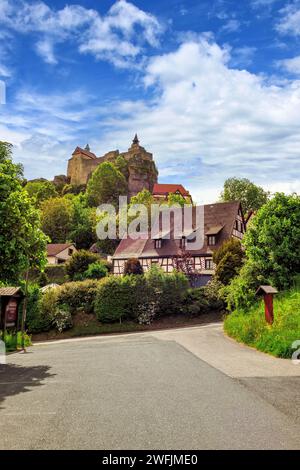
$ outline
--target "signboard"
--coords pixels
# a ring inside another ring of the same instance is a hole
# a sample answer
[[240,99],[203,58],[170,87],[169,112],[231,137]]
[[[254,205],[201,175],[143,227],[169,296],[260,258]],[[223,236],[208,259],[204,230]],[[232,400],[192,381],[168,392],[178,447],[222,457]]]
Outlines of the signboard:
[[10,299],[7,305],[5,310],[6,326],[9,327],[15,326],[17,322],[18,312],[18,303],[16,299]]

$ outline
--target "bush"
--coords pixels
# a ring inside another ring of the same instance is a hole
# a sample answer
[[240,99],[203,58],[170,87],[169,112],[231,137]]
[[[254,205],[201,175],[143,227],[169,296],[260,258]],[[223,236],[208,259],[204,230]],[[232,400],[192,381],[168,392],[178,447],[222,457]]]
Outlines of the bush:
[[228,310],[231,311],[242,308],[249,308],[255,301],[255,295],[257,288],[261,285],[266,284],[270,284],[270,280],[265,278],[258,270],[254,265],[249,262],[245,262],[247,263],[242,267],[239,276],[235,277],[229,285],[224,288],[224,295]]
[[71,280],[78,280],[82,279],[82,275],[86,272],[89,266],[90,265],[100,261],[100,257],[98,255],[85,250],[82,250],[75,252],[65,265],[66,271],[68,275]]
[[231,240],[225,241],[222,245],[213,255],[213,260],[216,265],[215,276],[217,279],[225,285],[229,284],[232,279],[238,274],[243,264],[244,256],[245,256],[240,241],[232,238]]
[[54,312],[53,319],[53,325],[56,330],[61,333],[65,330],[72,328],[73,324],[72,316],[68,306],[64,305],[60,306],[57,305],[57,306]]
[[214,278],[203,288],[204,290],[204,295],[209,305],[210,310],[214,310],[216,311],[223,310],[225,307],[224,290],[224,286],[221,282]]
[[142,275],[143,273],[143,269],[141,264],[139,260],[135,258],[131,258],[126,261],[124,269],[124,274],[127,275]]
[[86,313],[93,313],[94,309],[94,302],[96,297],[97,289],[99,285],[99,281],[93,280],[88,280],[80,282],[73,282],[67,283],[62,286],[56,290],[58,293],[58,305],[67,305],[72,315],[79,311],[83,311]]
[[204,313],[206,313],[210,310],[209,304],[204,294],[204,288],[190,288],[187,292],[185,297],[184,306],[185,304],[185,309],[189,315],[193,316],[197,316]]
[[107,276],[108,272],[108,268],[106,263],[102,261],[97,261],[96,263],[90,264],[88,268],[83,274],[83,278],[86,279],[100,279]]
[[159,305],[159,316],[165,316],[169,314],[181,313],[184,297],[189,287],[189,282],[184,273],[173,271],[173,274],[165,274],[162,269],[154,265],[145,275],[148,284],[151,289],[153,289],[158,299]]
[[28,291],[27,311],[26,322],[26,326],[29,333],[36,333],[48,331],[51,329],[52,319],[52,312],[51,308],[45,308],[44,302],[46,298],[51,298],[51,294],[52,290],[47,293],[43,296],[40,289],[38,285],[30,285]]
[[292,344],[300,338],[300,289],[293,289],[293,290],[280,294],[275,298],[274,305],[274,324],[271,326],[266,323],[264,312],[264,305],[263,301],[257,302],[248,309],[240,309],[236,310],[225,318],[224,328],[228,335],[239,341],[247,344],[260,350],[282,358],[291,358],[293,351]]
[[148,286],[144,276],[126,276],[122,277],[109,277],[103,280],[99,286],[95,303],[95,312],[100,322],[112,322],[121,321],[125,319],[137,319],[139,313],[138,310],[138,305],[146,301],[150,297],[151,291]]
[[38,278],[38,283],[40,287],[43,287],[49,284],[50,282],[49,283],[49,278],[46,273],[47,272],[41,272]]
[[141,322],[151,322],[156,315],[164,315],[178,313],[181,311],[183,299],[188,287],[188,280],[182,273],[164,274],[162,271],[155,267],[144,276],[136,276],[110,277],[102,281],[98,290],[95,305],[95,311],[98,319],[103,322],[112,322],[132,319]]

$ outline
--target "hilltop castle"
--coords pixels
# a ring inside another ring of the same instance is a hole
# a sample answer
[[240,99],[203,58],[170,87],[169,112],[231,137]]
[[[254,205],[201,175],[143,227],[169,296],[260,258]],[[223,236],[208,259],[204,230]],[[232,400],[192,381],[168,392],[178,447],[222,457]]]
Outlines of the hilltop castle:
[[152,192],[154,184],[157,183],[158,173],[152,154],[146,151],[140,144],[136,134],[131,146],[127,152],[120,153],[119,150],[111,151],[98,158],[90,149],[88,144],[85,149],[77,147],[73,153],[71,158],[68,163],[67,177],[69,182],[75,185],[86,185],[91,175],[98,165],[104,162],[115,162],[119,157],[123,157],[127,164],[128,184],[130,198],[142,190],[146,189]]

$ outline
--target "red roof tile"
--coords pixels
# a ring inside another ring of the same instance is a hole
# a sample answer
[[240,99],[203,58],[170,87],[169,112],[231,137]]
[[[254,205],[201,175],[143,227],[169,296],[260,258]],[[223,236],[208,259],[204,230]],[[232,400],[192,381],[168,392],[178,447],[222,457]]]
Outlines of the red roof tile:
[[190,193],[180,184],[160,184],[156,183],[158,184],[154,184],[153,191],[153,195],[166,195],[170,193],[176,193],[178,190],[182,196],[190,196]]

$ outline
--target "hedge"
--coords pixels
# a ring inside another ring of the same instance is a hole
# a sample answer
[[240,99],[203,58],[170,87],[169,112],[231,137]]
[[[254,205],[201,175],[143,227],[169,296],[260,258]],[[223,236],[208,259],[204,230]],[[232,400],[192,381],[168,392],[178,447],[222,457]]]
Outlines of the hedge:
[[57,288],[58,296],[58,303],[61,305],[67,305],[69,308],[72,314],[74,314],[78,311],[83,311],[87,313],[93,313],[94,309],[94,303],[96,296],[97,288],[100,282],[96,280],[85,280],[87,281],[70,282],[65,284],[58,289]]

